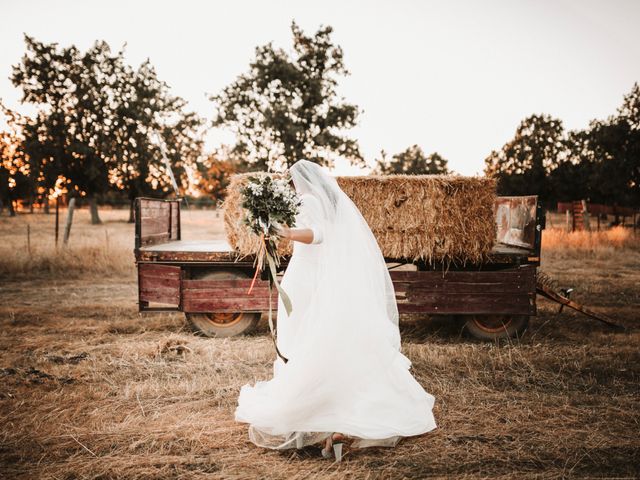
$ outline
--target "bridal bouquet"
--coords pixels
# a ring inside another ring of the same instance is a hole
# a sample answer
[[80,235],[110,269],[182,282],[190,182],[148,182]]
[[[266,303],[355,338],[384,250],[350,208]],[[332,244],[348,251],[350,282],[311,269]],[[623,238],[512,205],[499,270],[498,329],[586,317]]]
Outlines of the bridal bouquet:
[[[293,226],[301,201],[295,192],[288,184],[288,178],[276,179],[266,176],[251,176],[247,178],[247,184],[240,190],[243,197],[242,206],[245,212],[245,223],[250,230],[260,237],[260,242],[254,260],[255,273],[248,293],[251,293],[258,274],[266,268],[269,281],[269,324],[275,345],[275,336],[273,332],[271,305],[271,286],[276,287],[288,314],[291,314],[292,308],[291,302],[288,296],[280,286],[276,276],[280,260],[277,250],[279,239],[279,225]],[[277,353],[286,362],[287,360],[281,355],[276,346]]]
[[283,224],[289,226],[293,226],[301,202],[294,190],[288,186],[288,179],[274,179],[269,176],[250,176],[241,191],[243,198],[242,207],[246,210],[245,222],[250,229],[258,235],[263,235],[270,238],[278,235],[277,224]]

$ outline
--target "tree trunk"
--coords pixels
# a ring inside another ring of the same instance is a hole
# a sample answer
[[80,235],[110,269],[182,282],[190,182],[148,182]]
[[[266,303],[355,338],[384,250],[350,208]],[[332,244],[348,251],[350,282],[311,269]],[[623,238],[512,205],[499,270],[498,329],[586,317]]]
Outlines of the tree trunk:
[[63,240],[64,245],[67,245],[69,238],[73,219],[73,215],[75,207],[76,199],[74,196],[69,202],[68,207]]
[[129,218],[128,223],[134,223],[135,219],[134,212],[135,199],[131,199],[130,202]]
[[586,200],[581,200],[582,207],[583,211],[583,218],[584,228],[586,231],[590,231],[591,229],[588,207]]
[[44,196],[43,199],[43,205],[45,215],[50,213],[49,203],[49,200],[47,196]]
[[15,217],[16,216],[16,212],[14,204],[12,199],[10,199],[8,203],[9,214],[11,217]]
[[97,202],[95,196],[92,195],[88,197],[91,217],[91,224],[94,225],[100,224],[102,223],[98,214],[98,209]]

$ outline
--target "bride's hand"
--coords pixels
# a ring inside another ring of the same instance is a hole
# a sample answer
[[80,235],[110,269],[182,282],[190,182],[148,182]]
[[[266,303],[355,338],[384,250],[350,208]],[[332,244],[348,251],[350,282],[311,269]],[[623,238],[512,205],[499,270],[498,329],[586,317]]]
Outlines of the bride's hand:
[[280,224],[275,224],[274,227],[278,236],[282,238],[289,239],[291,234],[290,229],[288,226]]

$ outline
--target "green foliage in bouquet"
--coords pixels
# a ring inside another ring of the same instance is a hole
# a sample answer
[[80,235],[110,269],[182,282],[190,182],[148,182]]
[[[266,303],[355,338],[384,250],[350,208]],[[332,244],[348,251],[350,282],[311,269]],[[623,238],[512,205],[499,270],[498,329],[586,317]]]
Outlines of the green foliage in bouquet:
[[300,199],[293,189],[289,187],[287,179],[274,179],[269,176],[260,177],[252,176],[247,178],[247,183],[241,190],[244,199],[242,205],[246,212],[245,222],[256,235],[264,234],[266,238],[277,234],[277,224],[292,226],[301,203]]

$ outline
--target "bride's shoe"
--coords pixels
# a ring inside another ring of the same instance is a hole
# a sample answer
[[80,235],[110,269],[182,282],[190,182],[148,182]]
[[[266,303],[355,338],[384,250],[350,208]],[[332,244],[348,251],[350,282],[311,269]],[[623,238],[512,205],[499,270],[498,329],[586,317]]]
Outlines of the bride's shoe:
[[321,451],[323,458],[327,459],[331,458],[331,450],[332,448],[336,463],[337,462],[341,462],[342,456],[342,449],[344,441],[344,436],[337,433],[333,433],[327,440],[324,447]]

